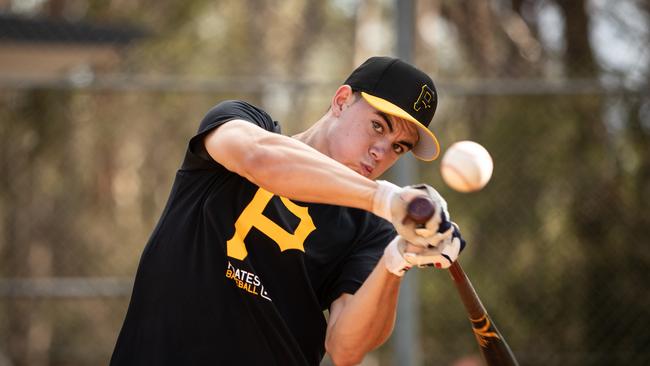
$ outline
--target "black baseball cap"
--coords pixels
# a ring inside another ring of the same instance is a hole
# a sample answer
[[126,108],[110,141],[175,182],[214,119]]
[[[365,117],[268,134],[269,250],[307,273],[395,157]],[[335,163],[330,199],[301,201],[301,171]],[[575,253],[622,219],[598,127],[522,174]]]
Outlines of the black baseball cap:
[[421,160],[432,161],[438,157],[440,149],[437,138],[428,128],[436,110],[438,98],[436,89],[431,78],[419,69],[399,59],[388,57],[371,57],[351,73],[344,83],[348,85],[356,92],[360,92],[365,101],[381,112],[401,118],[415,124],[419,135],[419,141],[412,150],[413,154]]

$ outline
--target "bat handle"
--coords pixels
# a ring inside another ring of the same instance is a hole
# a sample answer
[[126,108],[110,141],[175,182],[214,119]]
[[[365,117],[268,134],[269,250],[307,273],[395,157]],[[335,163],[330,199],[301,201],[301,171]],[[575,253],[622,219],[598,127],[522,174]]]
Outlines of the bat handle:
[[449,272],[459,292],[460,297],[471,319],[481,319],[487,312],[470,281],[459,262],[455,261],[449,268]]

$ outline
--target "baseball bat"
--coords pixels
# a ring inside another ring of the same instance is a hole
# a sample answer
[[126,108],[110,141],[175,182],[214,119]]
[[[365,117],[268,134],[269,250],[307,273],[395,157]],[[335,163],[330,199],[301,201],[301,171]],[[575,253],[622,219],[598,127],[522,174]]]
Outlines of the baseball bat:
[[[449,267],[450,274],[466,310],[472,325],[472,329],[479,347],[481,353],[487,365],[488,366],[519,366],[515,357],[506,341],[487,312],[468,277],[457,260]],[[416,223],[423,224],[435,213],[435,208],[432,201],[426,197],[417,197],[408,204],[407,211],[408,218],[412,220]]]

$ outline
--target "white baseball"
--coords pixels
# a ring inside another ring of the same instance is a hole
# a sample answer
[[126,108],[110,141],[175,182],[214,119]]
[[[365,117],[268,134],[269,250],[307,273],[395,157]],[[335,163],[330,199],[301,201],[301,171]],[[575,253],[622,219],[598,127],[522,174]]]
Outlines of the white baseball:
[[481,189],[487,184],[491,177],[493,170],[493,161],[488,151],[482,146],[475,142],[466,140],[457,142],[451,145],[446,151],[441,162],[441,172],[444,182],[453,189],[460,192],[473,192]]

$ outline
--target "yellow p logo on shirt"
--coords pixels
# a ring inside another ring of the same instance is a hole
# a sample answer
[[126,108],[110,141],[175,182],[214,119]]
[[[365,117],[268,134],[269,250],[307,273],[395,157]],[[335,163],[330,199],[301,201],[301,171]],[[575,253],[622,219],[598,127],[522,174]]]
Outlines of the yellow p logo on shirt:
[[296,205],[287,198],[281,197],[280,198],[286,208],[300,220],[299,224],[292,235],[267,217],[263,215],[263,211],[273,196],[273,194],[261,188],[259,188],[252,200],[245,208],[235,223],[235,232],[232,238],[227,241],[227,255],[238,260],[243,260],[248,254],[244,241],[244,239],[253,226],[255,227],[274,241],[279,247],[282,252],[288,249],[296,249],[304,252],[304,242],[309,234],[316,228],[311,217],[308,212],[308,208]]

